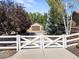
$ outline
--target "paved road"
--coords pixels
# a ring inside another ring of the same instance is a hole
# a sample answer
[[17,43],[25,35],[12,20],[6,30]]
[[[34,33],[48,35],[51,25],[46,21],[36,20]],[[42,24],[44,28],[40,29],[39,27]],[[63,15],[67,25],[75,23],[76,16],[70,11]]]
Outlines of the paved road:
[[24,49],[20,51],[13,56],[6,59],[79,59],[79,58],[67,50],[63,48],[47,48],[45,49],[25,49],[24,51]]

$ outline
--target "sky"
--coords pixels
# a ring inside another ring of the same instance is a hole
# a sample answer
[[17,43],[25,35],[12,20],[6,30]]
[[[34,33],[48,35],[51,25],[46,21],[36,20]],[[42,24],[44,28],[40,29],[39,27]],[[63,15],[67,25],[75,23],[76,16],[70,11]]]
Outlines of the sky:
[[[66,7],[66,12],[69,14],[67,15],[71,15],[73,11],[75,11],[79,12],[79,0],[64,0],[64,4],[68,7]],[[72,9],[72,7],[73,7],[73,8]]]
[[[26,11],[29,12],[33,12],[31,13],[38,12],[44,14],[44,13],[48,13],[49,9],[50,9],[48,5],[46,0],[15,0],[15,1],[24,5]],[[74,9],[67,7],[67,12],[69,15],[73,12],[70,11],[78,10],[79,8],[79,3],[77,2],[75,2]],[[73,0],[65,0],[64,0],[66,4],[67,2],[69,4],[70,3],[71,5]],[[79,1],[79,0],[74,0],[75,1]]]
[[[42,14],[47,13],[48,13],[48,12],[50,9],[48,5],[46,0],[12,0],[18,3],[20,3],[24,6],[26,11],[29,12],[33,12],[31,13],[38,12]],[[79,0],[64,0],[64,4],[67,4],[65,3],[70,4],[72,5],[72,1],[76,1],[74,4],[74,8],[69,8],[68,4],[67,7],[67,12],[69,16],[72,12],[70,12],[75,10],[79,12]]]
[[31,13],[38,12],[43,14],[44,13],[48,13],[49,7],[46,1],[47,0],[15,0],[15,1],[24,5],[26,11],[29,12],[33,12]]

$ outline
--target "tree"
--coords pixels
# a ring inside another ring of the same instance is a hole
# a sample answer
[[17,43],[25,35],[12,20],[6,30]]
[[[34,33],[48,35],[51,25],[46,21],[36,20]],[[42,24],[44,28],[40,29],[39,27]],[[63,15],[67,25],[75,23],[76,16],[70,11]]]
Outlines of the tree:
[[[65,31],[67,35],[71,33],[71,26],[72,26],[72,14],[75,9],[79,9],[77,7],[78,6],[79,0],[71,0],[71,1],[66,1],[66,0],[63,0],[64,3],[62,4],[65,5],[64,7],[65,7],[65,12],[66,12],[66,18],[64,17],[64,25],[65,25]],[[68,11],[69,11],[69,14]],[[70,15],[69,15],[70,14]]]
[[34,23],[36,22],[41,24],[41,26],[42,24],[44,28],[45,28],[47,17],[47,13],[43,13],[45,14],[43,15],[39,13],[29,13],[29,17],[31,18],[33,24]]
[[64,9],[62,5],[61,6],[61,1],[59,0],[47,0],[48,2],[48,6],[49,4],[50,9],[48,17],[46,26],[46,30],[47,34],[63,34],[64,32],[64,26],[63,19],[62,15],[64,14]]
[[5,34],[10,35],[12,31],[13,31],[18,34],[24,34],[22,33],[26,32],[26,30],[30,27],[31,23],[31,20],[30,20],[27,12],[23,9],[22,5],[21,5],[17,3],[12,2],[11,0],[5,0],[7,1],[2,0],[4,1],[0,1],[0,35]]

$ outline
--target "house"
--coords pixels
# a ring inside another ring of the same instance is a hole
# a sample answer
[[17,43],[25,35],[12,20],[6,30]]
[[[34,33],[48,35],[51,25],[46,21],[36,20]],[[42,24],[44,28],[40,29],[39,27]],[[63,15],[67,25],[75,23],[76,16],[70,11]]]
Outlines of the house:
[[76,22],[72,20],[72,22],[71,33],[78,33],[79,31],[79,24],[78,26]]
[[43,34],[44,30],[43,26],[42,25],[38,23],[33,23],[35,24],[32,24],[30,28],[26,31],[31,32],[38,34]]

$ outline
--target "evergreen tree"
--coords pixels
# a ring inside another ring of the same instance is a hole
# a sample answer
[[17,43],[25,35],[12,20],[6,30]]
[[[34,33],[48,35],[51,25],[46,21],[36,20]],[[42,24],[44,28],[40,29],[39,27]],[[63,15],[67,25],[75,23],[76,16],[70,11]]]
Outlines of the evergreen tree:
[[62,15],[64,10],[63,7],[60,3],[60,1],[56,0],[48,0],[48,3],[50,7],[50,9],[48,17],[46,26],[46,30],[47,34],[51,35],[54,34],[63,34],[64,32],[64,28],[63,19]]
[[29,13],[29,16],[32,21],[32,23],[35,23],[36,22],[41,24],[44,28],[45,30],[45,26],[47,21],[47,13],[43,13],[45,14],[43,15],[40,13]]

